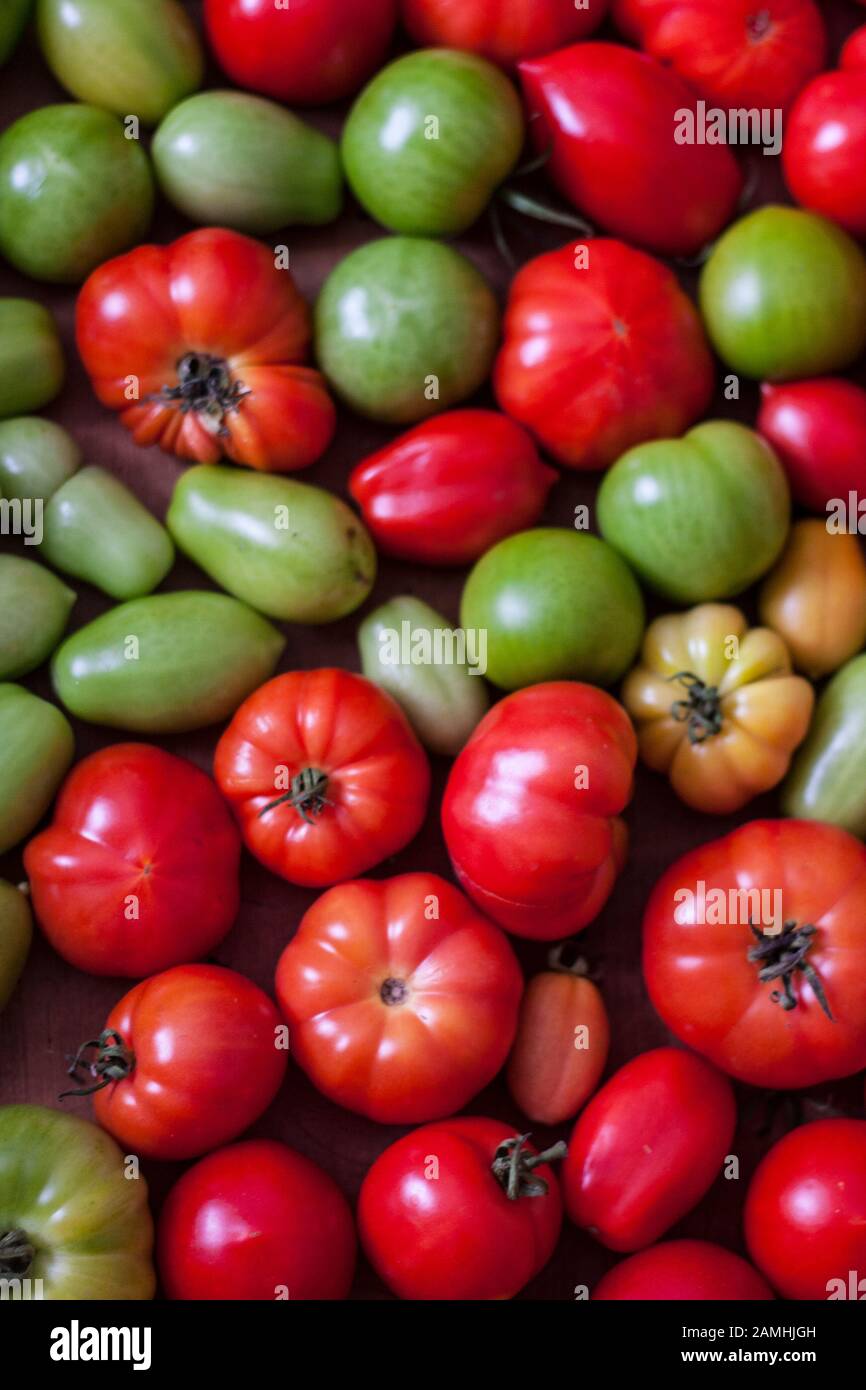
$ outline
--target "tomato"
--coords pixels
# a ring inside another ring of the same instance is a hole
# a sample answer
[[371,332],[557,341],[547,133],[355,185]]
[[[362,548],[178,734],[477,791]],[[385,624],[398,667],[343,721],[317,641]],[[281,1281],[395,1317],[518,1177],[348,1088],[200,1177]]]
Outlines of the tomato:
[[158,1258],[163,1286],[169,1298],[187,1300],[335,1300],[347,1297],[356,1264],[356,1238],[353,1218],[348,1203],[332,1179],[312,1161],[287,1146],[268,1140],[250,1140],[214,1152],[187,1170],[171,1190],[161,1214],[158,1231]]
[[795,199],[804,206],[831,219],[856,237],[866,236],[866,176],[863,171],[866,154],[866,76],[856,68],[843,71],[824,73],[812,81],[799,96],[787,122],[783,153],[783,164],[786,182]]
[[137,983],[113,1008],[98,1039],[83,1045],[68,1072],[82,1086],[65,1095],[92,1095],[96,1120],[129,1151],[150,1159],[175,1160],[194,1158],[238,1136],[258,1118],[274,1099],[286,1071],[287,1051],[279,1045],[280,1017],[269,997],[246,977],[218,965],[180,965]]
[[32,936],[32,919],[26,893],[0,879],[0,1013],[5,1008],[23,971],[30,948]]
[[310,465],[328,447],[335,428],[335,410],[318,373],[303,365],[310,339],[310,314],[288,271],[277,268],[272,249],[228,230],[204,229],[187,234],[167,247],[142,246],[99,267],[84,285],[78,300],[76,323],[78,349],[100,402],[120,414],[138,445],[160,447],[185,459],[214,463],[224,456],[264,471],[290,471]]
[[430,784],[430,766],[406,719],[391,697],[367,680],[346,670],[325,669],[284,674],[262,686],[243,703],[217,746],[214,768],[217,784],[234,809],[247,849],[273,872],[304,887],[323,887],[363,873],[406,845],[416,834],[425,816]]
[[780,1139],[764,1157],[754,1175],[747,1194],[744,1219],[746,1239],[753,1260],[783,1297],[801,1300],[862,1299],[865,1289],[863,1271],[866,1266],[866,1122],[854,1119],[826,1119],[803,1125]]
[[48,404],[59,392],[64,382],[65,368],[64,354],[54,320],[48,310],[34,301],[15,298],[0,298],[0,419],[39,409]]
[[793,751],[807,734],[815,696],[810,682],[792,674],[790,654],[781,636],[767,628],[749,628],[745,614],[730,605],[704,604],[685,613],[668,614],[655,620],[647,631],[640,664],[630,673],[623,688],[623,703],[637,726],[641,758],[651,769],[668,775],[678,796],[695,810],[728,815],[781,781],[788,769]]
[[74,756],[74,736],[68,721],[57,707],[16,684],[0,683],[0,748],[4,749],[0,763],[0,854],[10,849],[28,836],[44,815]]
[[694,1240],[676,1240],[662,1243],[633,1255],[617,1264],[603,1276],[592,1292],[592,1300],[687,1301],[765,1301],[774,1299],[772,1291],[757,1271],[740,1256],[709,1242]]
[[562,1172],[563,1195],[569,1217],[611,1250],[632,1251],[653,1243],[701,1200],[720,1173],[736,1127],[736,1107],[732,1089],[726,1078],[691,1053],[667,1047],[640,1054],[619,1070],[591,1100],[574,1126]]
[[292,0],[291,5],[275,5],[273,0],[205,0],[206,33],[222,67],[236,84],[292,104],[324,104],[342,99],[358,89],[369,75],[381,65],[397,20],[397,0],[365,0],[362,6],[347,0]]
[[30,10],[31,0],[8,0],[0,12],[0,64],[4,63],[14,51],[26,25]]
[[759,598],[760,618],[782,636],[797,668],[814,680],[838,669],[866,644],[866,563],[856,536],[828,531],[826,523],[815,519],[797,521],[791,531],[786,549],[777,566],[763,584]]
[[589,0],[577,5],[573,0],[402,0],[403,23],[417,43],[472,51],[509,69],[523,59],[548,53],[587,36],[602,24],[609,0]]
[[82,460],[81,450],[67,431],[55,423],[37,416],[0,421],[0,493],[8,499],[40,499],[44,505],[77,470]]
[[852,32],[848,37],[842,47],[839,58],[839,66],[844,70],[856,70],[866,67],[866,24]]
[[671,1031],[726,1072],[750,1084],[774,1089],[805,1088],[856,1072],[866,1066],[866,848],[846,832],[829,825],[797,820],[754,821],[681,857],[659,880],[648,902],[644,919],[644,974],[651,1001]]
[[764,384],[757,427],[773,446],[785,468],[795,499],[812,511],[823,512],[834,499],[843,499],[847,504],[850,493],[866,490],[866,390],[844,379],[820,378],[780,385]]
[[0,555],[0,680],[16,679],[36,669],[51,655],[63,636],[77,595],[41,564],[14,554]]
[[497,703],[483,719],[453,765],[442,804],[442,830],[459,883],[481,909],[515,935],[544,940],[559,939],[587,925],[604,906],[626,857],[627,832],[620,816],[630,798],[637,747],[635,733],[622,707],[607,694],[587,684],[555,682],[529,687]]
[[500,1071],[514,1036],[523,981],[516,959],[503,933],[477,913],[461,893],[435,874],[412,873],[379,882],[364,880],[338,885],[321,896],[306,913],[295,936],[280,956],[276,977],[276,997],[290,1028],[292,1054],[316,1087],[337,1104],[384,1124],[410,1124],[445,1117],[460,1109]]
[[518,65],[539,150],[551,150],[549,169],[555,183],[577,208],[612,234],[667,256],[692,256],[719,233],[735,212],[743,181],[728,146],[678,142],[676,132],[686,114],[695,111],[695,94],[678,76],[653,59],[616,44],[591,42],[576,45]]
[[707,409],[713,392],[714,366],[697,312],[671,272],[648,255],[617,241],[602,239],[544,254],[525,265],[512,283],[504,324],[505,341],[495,366],[494,385],[502,409],[528,427],[559,462],[575,468],[597,469],[610,465],[625,449],[644,440],[682,431]]
[[400,1298],[419,1300],[488,1300],[513,1298],[546,1264],[555,1246],[563,1217],[559,1186],[548,1162],[561,1156],[562,1144],[541,1155],[500,1121],[472,1117],[452,1119],[415,1130],[389,1146],[368,1171],[359,1197],[358,1218],[363,1249],[379,1274]]
[[866,837],[866,654],[851,660],[836,673],[820,695],[808,737],[797,755],[782,792],[781,809],[785,815],[823,821],[839,826],[862,838]]

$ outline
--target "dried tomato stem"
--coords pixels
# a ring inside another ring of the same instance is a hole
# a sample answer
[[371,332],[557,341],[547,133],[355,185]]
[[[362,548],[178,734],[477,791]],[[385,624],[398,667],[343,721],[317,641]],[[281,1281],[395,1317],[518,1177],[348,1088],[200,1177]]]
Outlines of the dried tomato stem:
[[328,786],[328,774],[318,768],[307,768],[293,777],[290,790],[267,805],[259,813],[259,819],[280,805],[287,804],[295,808],[305,823],[313,824],[316,817],[323,811],[325,806],[334,804],[325,796]]
[[[116,1081],[123,1080],[131,1074],[135,1066],[135,1054],[126,1045],[121,1035],[114,1030],[104,1030],[97,1039],[84,1042],[72,1060],[66,1074],[80,1083],[88,1076],[94,1078],[94,1083],[60,1093],[59,1100],[71,1096],[87,1096],[95,1093]],[[97,1054],[92,1060],[88,1060],[88,1055],[91,1051]]]
[[509,1200],[516,1200],[522,1197],[544,1196],[548,1191],[548,1182],[533,1172],[537,1166],[565,1158],[568,1148],[563,1140],[540,1154],[532,1154],[524,1148],[530,1137],[526,1134],[507,1139],[497,1149],[492,1166],[492,1173],[502,1187]]
[[763,984],[780,979],[782,988],[771,992],[770,999],[787,1012],[793,1010],[799,1002],[793,985],[795,972],[801,972],[808,981],[823,1011],[829,1020],[833,1018],[823,985],[813,965],[806,959],[818,930],[812,925],[798,926],[797,921],[787,921],[779,935],[765,935],[750,923],[751,929],[758,943],[748,951],[748,961],[759,966],[758,977]]
[[723,721],[721,711],[721,701],[717,687],[708,685],[692,672],[684,671],[667,678],[672,682],[677,682],[687,690],[687,699],[675,701],[671,708],[671,715],[676,721],[686,723],[690,744],[699,743],[721,732]]

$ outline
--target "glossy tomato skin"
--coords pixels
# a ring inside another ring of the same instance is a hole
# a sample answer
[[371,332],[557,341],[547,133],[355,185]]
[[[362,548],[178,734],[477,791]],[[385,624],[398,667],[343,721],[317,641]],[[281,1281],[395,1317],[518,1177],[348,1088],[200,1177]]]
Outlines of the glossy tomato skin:
[[517,1035],[508,1063],[507,1080],[511,1096],[531,1121],[551,1126],[572,1118],[594,1091],[606,1065],[610,1036],[609,1020],[602,995],[592,981],[566,969],[556,968],[536,974],[528,983],[522,1000]]
[[114,744],[80,761],[62,787],[52,824],[30,842],[24,854],[34,911],[43,931],[64,960],[92,974],[140,977],[208,954],[228,932],[238,912],[240,837],[212,780],[190,762],[149,744]]
[[330,1176],[305,1156],[277,1142],[251,1139],[213,1152],[187,1171],[173,1187],[162,1210],[157,1235],[157,1257],[166,1296],[176,1300],[342,1300],[349,1294],[356,1261],[356,1236],[350,1205]]
[[839,65],[843,70],[854,70],[866,67],[866,24],[853,31],[845,42],[840,52]]
[[[100,403],[117,412],[139,446],[157,445],[180,458],[214,464],[224,457],[266,471],[291,471],[312,464],[330,443],[335,427],[335,410],[319,373],[303,365],[311,337],[310,313],[288,271],[276,268],[273,249],[233,231],[206,228],[189,233],[167,247],[145,245],[100,266],[86,282],[77,301],[76,330],[78,348]],[[212,390],[201,385],[204,378],[217,377]],[[130,402],[130,381],[138,394]]]
[[320,105],[340,100],[355,92],[383,61],[397,20],[397,0],[296,0],[285,6],[276,6],[273,0],[205,0],[205,23],[207,36],[221,66],[237,85],[295,105]]
[[569,1217],[611,1250],[634,1251],[653,1243],[700,1201],[722,1170],[736,1127],[736,1107],[732,1088],[726,1078],[692,1053],[667,1047],[640,1054],[619,1070],[592,1099],[574,1126],[562,1174],[563,1192]]
[[417,43],[469,50],[509,69],[523,59],[545,54],[586,37],[602,23],[608,8],[608,0],[591,0],[580,9],[570,0],[402,0],[403,23]]
[[[396,702],[371,682],[346,670],[326,669],[309,672],[291,672],[266,683],[243,703],[217,746],[214,769],[216,781],[232,807],[248,850],[273,872],[304,887],[324,887],[364,872],[408,843],[420,829],[426,810],[430,784],[429,761]],[[325,776],[318,793],[302,804],[288,804],[295,778],[314,771]]]
[[676,1240],[655,1245],[622,1261],[606,1273],[592,1291],[593,1301],[771,1301],[774,1297],[771,1288],[756,1270],[742,1257],[712,1243],[696,1240]]
[[627,834],[620,816],[630,798],[637,750],[635,731],[620,704],[594,686],[562,681],[531,686],[500,701],[483,719],[453,765],[443,800],[442,828],[454,869],[461,886],[485,913],[517,936],[546,940],[559,939],[587,925],[604,906],[625,858]]
[[822,377],[781,384],[764,383],[757,428],[772,445],[784,467],[795,499],[814,512],[823,513],[831,499],[841,499],[847,504],[849,491],[862,491],[866,483],[866,389],[842,378]]
[[855,1119],[826,1119],[802,1125],[777,1142],[758,1166],[747,1193],[744,1219],[746,1240],[752,1258],[783,1297],[800,1300],[863,1298],[863,1272],[866,1267],[866,1122]]
[[835,222],[857,238],[866,235],[866,72],[854,69],[822,74],[814,79],[799,96],[787,120],[783,150],[783,167],[787,184],[797,202]]
[[392,1144],[374,1163],[362,1184],[358,1209],[359,1232],[365,1253],[385,1282],[400,1298],[416,1300],[496,1300],[513,1298],[546,1264],[556,1244],[562,1220],[562,1203],[557,1179],[548,1164],[534,1170],[547,1184],[546,1194],[509,1199],[491,1169],[499,1145],[514,1137],[514,1131],[497,1120],[473,1117],[452,1119],[417,1129]]

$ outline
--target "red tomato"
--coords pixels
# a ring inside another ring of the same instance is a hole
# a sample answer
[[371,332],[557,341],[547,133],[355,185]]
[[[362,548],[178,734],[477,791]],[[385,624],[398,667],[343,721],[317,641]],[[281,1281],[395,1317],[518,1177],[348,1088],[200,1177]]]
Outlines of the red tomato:
[[206,33],[223,70],[239,85],[292,104],[326,104],[352,95],[384,61],[396,23],[398,0],[291,0],[291,4],[276,4],[274,0],[205,0]]
[[140,977],[208,954],[231,928],[238,910],[240,838],[212,780],[190,762],[150,745],[130,743],[110,746],[82,760],[63,783],[52,824],[28,844],[24,857],[36,919],[59,954],[73,965],[92,974]]
[[313,904],[278,962],[275,994],[289,1026],[293,1056],[319,1090],[342,1106],[382,1123],[407,1124],[445,1117],[462,1108],[502,1067],[514,1036],[524,980],[514,954],[500,930],[480,916],[452,885],[432,873],[412,873],[381,881],[362,880],[333,887]]
[[549,167],[556,185],[584,213],[613,234],[668,256],[691,256],[718,235],[734,213],[743,183],[736,162],[727,146],[676,142],[681,112],[695,109],[696,95],[676,74],[649,57],[616,44],[589,42],[521,63],[519,69],[539,150],[551,150]]
[[136,984],[111,1011],[99,1040],[84,1045],[70,1074],[89,1085],[66,1094],[94,1094],[95,1119],[124,1146],[124,1151],[155,1159],[176,1160],[193,1158],[234,1138],[253,1123],[272,1101],[286,1072],[287,1050],[278,1046],[281,1019],[272,1001],[252,982],[236,972],[213,964],[178,966]]
[[727,1079],[691,1053],[667,1047],[640,1054],[623,1067],[594,1095],[574,1127],[562,1173],[563,1192],[569,1217],[611,1249],[630,1252],[652,1244],[701,1200],[721,1172],[737,1123],[733,1091]]
[[572,0],[403,0],[403,20],[411,36],[420,44],[470,50],[505,67],[512,67],[522,59],[544,54],[585,37],[599,27],[607,12],[608,0],[587,0],[582,9]]
[[842,378],[818,378],[783,385],[764,384],[757,428],[772,445],[784,466],[796,501],[821,514],[832,499],[842,499],[847,506],[849,491],[862,493],[866,487],[866,390]]
[[335,431],[336,413],[320,373],[303,365],[311,338],[310,313],[288,271],[276,268],[273,250],[252,239],[227,230],[205,229],[189,233],[167,247],[141,246],[98,267],[84,284],[78,299],[76,327],[78,348],[100,402],[118,412],[139,445],[155,445],[182,458],[213,464],[223,457],[266,471],[290,471],[310,465],[325,451]]
[[863,1299],[866,1294],[866,1121],[851,1119],[828,1119],[802,1125],[778,1141],[759,1164],[748,1191],[745,1208],[745,1234],[751,1257],[783,1297],[801,1300]]
[[836,222],[858,238],[866,235],[866,72],[856,68],[817,76],[802,92],[788,117],[783,152],[783,165],[786,182],[795,199],[804,206]]
[[633,726],[621,706],[608,694],[590,685],[562,681],[527,687],[498,702],[479,724],[453,765],[441,807],[443,832],[457,877],[468,894],[486,913],[515,935],[544,940],[561,938],[584,927],[602,910],[625,859],[627,832],[620,816],[631,796],[637,745]]
[[560,1156],[561,1146],[541,1156],[505,1124],[485,1118],[457,1118],[416,1129],[387,1148],[371,1167],[362,1185],[358,1209],[359,1228],[365,1253],[385,1282],[401,1298],[419,1300],[492,1300],[513,1298],[546,1264],[556,1244],[562,1220],[562,1203],[557,1180],[545,1160]]
[[557,474],[540,460],[531,437],[513,421],[491,410],[451,411],[420,424],[359,464],[349,478],[349,488],[379,546],[390,554],[428,564],[464,565],[472,562],[499,540],[536,523]]
[[[644,973],[652,1002],[671,1032],[730,1074],[753,1085],[771,1088],[806,1088],[856,1072],[866,1066],[866,847],[840,828],[809,821],[754,821],[681,857],[662,877],[650,897],[644,920]],[[771,926],[771,932],[750,926],[750,921]]]
[[838,66],[844,70],[854,70],[866,67],[866,24],[854,31],[845,42],[841,50]]
[[185,1172],[169,1193],[158,1225],[157,1252],[163,1286],[168,1298],[186,1300],[340,1300],[348,1296],[356,1261],[356,1237],[352,1214],[346,1199],[329,1175],[307,1158],[287,1146],[269,1140],[249,1140],[212,1153]]
[[700,1301],[764,1301],[773,1299],[774,1294],[759,1273],[743,1258],[719,1246],[700,1240],[676,1240],[653,1246],[622,1261],[604,1275],[592,1292],[592,1300]]
[[276,874],[305,887],[323,887],[363,873],[407,845],[424,821],[430,785],[430,764],[400,708],[391,697],[367,679],[339,668],[283,674],[263,685],[242,704],[217,745],[214,768],[217,784],[232,806],[249,851]]
[[501,407],[533,431],[542,444],[563,464],[581,469],[604,469],[632,446],[649,439],[678,436],[706,411],[715,386],[713,362],[698,313],[670,270],[646,254],[615,240],[599,239],[581,247],[570,246],[540,256],[523,267],[512,284],[504,323],[505,341],[495,366],[494,384]]

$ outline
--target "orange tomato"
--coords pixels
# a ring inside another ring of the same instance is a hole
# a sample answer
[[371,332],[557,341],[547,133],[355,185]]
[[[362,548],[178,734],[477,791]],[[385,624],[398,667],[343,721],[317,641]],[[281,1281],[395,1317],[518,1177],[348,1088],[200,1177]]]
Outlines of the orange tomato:
[[866,564],[856,535],[828,532],[826,521],[810,519],[795,523],[780,561],[762,586],[759,599],[760,619],[784,639],[796,668],[813,679],[834,672],[866,644]]

